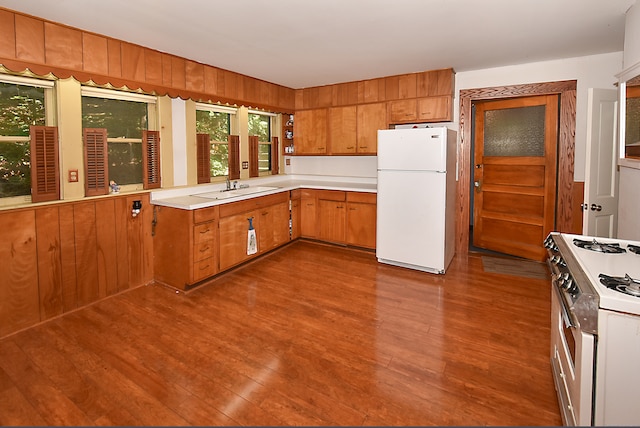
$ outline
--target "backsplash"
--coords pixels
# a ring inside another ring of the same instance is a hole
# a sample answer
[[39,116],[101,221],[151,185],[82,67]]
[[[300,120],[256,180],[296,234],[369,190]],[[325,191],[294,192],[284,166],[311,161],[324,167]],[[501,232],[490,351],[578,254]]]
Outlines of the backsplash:
[[330,176],[377,178],[377,156],[286,156],[285,159],[290,161],[290,166],[284,161],[284,170],[285,174]]

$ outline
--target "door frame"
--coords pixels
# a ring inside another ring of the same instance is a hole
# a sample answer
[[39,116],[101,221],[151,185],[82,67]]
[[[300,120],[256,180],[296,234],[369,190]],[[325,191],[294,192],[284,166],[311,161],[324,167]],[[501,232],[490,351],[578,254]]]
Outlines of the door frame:
[[470,200],[470,188],[472,153],[472,119],[471,106],[474,101],[479,101],[535,95],[559,94],[560,99],[557,161],[558,165],[555,219],[555,230],[566,232],[572,232],[574,224],[574,175],[576,112],[576,96],[577,80],[572,80],[562,81],[460,90],[460,140],[460,144],[458,152],[458,167],[459,175],[457,184],[456,215],[456,253],[461,254],[467,254],[469,250]]

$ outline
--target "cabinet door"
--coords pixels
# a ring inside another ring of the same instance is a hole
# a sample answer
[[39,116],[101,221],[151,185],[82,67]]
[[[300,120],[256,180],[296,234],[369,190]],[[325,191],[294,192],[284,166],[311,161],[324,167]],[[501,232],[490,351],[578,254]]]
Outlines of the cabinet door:
[[357,106],[357,153],[362,154],[377,154],[377,131],[388,128],[386,103],[375,103],[373,104],[365,104]]
[[294,154],[326,154],[327,150],[327,109],[313,109],[296,112],[296,116],[294,124],[295,146]]
[[[240,263],[252,257],[247,254],[247,240],[249,223],[248,218],[253,218],[254,229],[259,230],[259,217],[255,211],[220,218],[219,222],[220,258],[220,271]],[[261,251],[260,242],[258,242],[258,250]]]
[[418,120],[425,121],[448,121],[452,120],[451,96],[441,96],[439,97],[431,97],[418,99],[417,106],[417,114]]
[[366,248],[375,249],[376,241],[376,205],[374,204],[355,202],[347,202],[347,244]]
[[299,238],[301,235],[301,198],[297,197],[299,198],[291,199],[291,239],[293,240]]
[[301,208],[300,231],[302,237],[315,238],[317,235],[317,200],[314,192],[309,190],[303,190],[301,200]]
[[260,216],[258,234],[258,238],[259,252],[265,252],[283,244],[289,240],[289,211],[287,202],[283,202],[259,210]]
[[319,199],[318,202],[318,216],[319,222],[318,234],[319,239],[331,242],[340,243],[345,243],[346,223],[346,202],[342,201],[327,200]]
[[389,123],[396,123],[411,122],[417,120],[417,104],[416,99],[408,99],[406,100],[390,101],[388,105]]
[[332,154],[356,154],[356,121],[357,115],[355,106],[349,106],[347,107],[337,107],[329,109],[329,119],[328,123],[329,129],[329,147]]

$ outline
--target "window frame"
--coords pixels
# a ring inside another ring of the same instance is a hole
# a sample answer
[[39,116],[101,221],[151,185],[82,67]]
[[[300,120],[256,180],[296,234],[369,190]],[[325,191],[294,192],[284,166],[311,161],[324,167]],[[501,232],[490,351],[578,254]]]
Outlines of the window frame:
[[[121,101],[127,101],[147,104],[147,129],[142,131],[140,138],[109,137],[108,134],[105,142],[108,161],[108,151],[109,143],[140,143],[142,156],[142,171],[141,182],[137,183],[125,184],[117,183],[121,191],[135,191],[159,187],[160,179],[159,175],[153,177],[153,182],[148,184],[148,166],[145,162],[145,157],[147,146],[145,142],[147,132],[151,132],[154,136],[158,137],[156,143],[159,144],[158,128],[157,97],[152,95],[136,92],[130,92],[110,89],[92,86],[82,85],[80,93],[81,97],[81,106],[84,105],[83,97],[98,98]],[[153,149],[157,149],[151,157],[154,163],[159,161],[159,145]],[[85,188],[85,196],[90,196],[95,194],[95,189],[91,190]],[[104,190],[101,186],[98,194],[108,194],[108,187]],[[105,174],[108,186],[110,179],[108,173],[108,165]],[[87,179],[87,175],[89,171],[85,170],[85,182]],[[83,128],[83,137],[85,134],[84,129],[94,129],[96,128]],[[85,166],[87,161],[85,152]]]
[[[278,155],[277,150],[277,142],[274,145],[274,138],[277,141],[277,137],[274,133],[277,123],[278,114],[260,110],[248,109],[247,116],[247,124],[248,122],[248,115],[252,114],[269,117],[269,141],[258,141],[257,146],[255,146],[256,143],[252,140],[253,135],[249,134],[249,130],[247,129],[249,137],[249,165],[250,177],[255,177],[278,174],[278,161],[275,159]],[[260,146],[268,146],[270,151],[269,158],[269,169],[261,169],[259,164]]]
[[[56,182],[56,189],[55,194],[48,192],[50,195],[44,199],[40,196],[33,197],[34,191],[33,186],[34,180],[38,177],[33,177],[34,169],[31,158],[29,159],[31,177],[30,184],[31,190],[29,194],[16,196],[4,197],[0,197],[0,206],[8,206],[17,205],[25,203],[34,203],[60,199],[61,193],[60,173],[59,169],[61,164],[60,155],[60,151],[57,138],[55,94],[55,80],[50,80],[39,78],[15,75],[6,73],[0,69],[0,82],[20,86],[29,86],[44,89],[44,118],[45,122],[43,126],[37,126],[38,129],[47,128],[56,128],[55,147],[55,151],[54,155],[58,168]],[[10,136],[0,135],[0,142],[5,142],[9,143],[16,142],[28,143],[33,147],[33,139],[35,137],[31,132],[34,127],[30,127],[30,132],[28,136]]]
[[[209,138],[209,182],[224,181],[227,176],[231,174],[234,169],[230,164],[232,160],[230,141],[229,137],[233,135],[237,135],[237,130],[239,127],[238,120],[238,108],[234,107],[217,104],[213,104],[196,102],[195,105],[196,117],[197,115],[197,111],[216,112],[229,114],[229,133],[226,141],[217,141]],[[211,148],[213,144],[218,145],[227,145],[228,147],[227,170],[228,174],[216,175],[211,175],[210,164],[211,166]],[[199,174],[198,179],[198,183],[202,183],[206,182],[204,176]],[[196,127],[196,139],[201,134]],[[202,150],[203,146],[199,148]]]

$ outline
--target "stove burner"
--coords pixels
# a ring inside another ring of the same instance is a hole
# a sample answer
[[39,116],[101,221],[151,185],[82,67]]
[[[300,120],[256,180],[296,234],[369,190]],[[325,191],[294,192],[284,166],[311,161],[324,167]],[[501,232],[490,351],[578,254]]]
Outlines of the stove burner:
[[601,243],[593,239],[593,241],[589,241],[574,239],[573,242],[577,247],[593,251],[604,253],[615,254],[620,253],[624,253],[627,251],[625,249],[620,247],[619,243]]
[[628,244],[627,249],[631,252],[636,254],[640,254],[640,246]]
[[610,289],[614,289],[620,292],[634,296],[640,297],[640,280],[632,278],[627,274],[623,277],[617,277],[609,276],[604,274],[600,274],[599,277],[601,283]]

